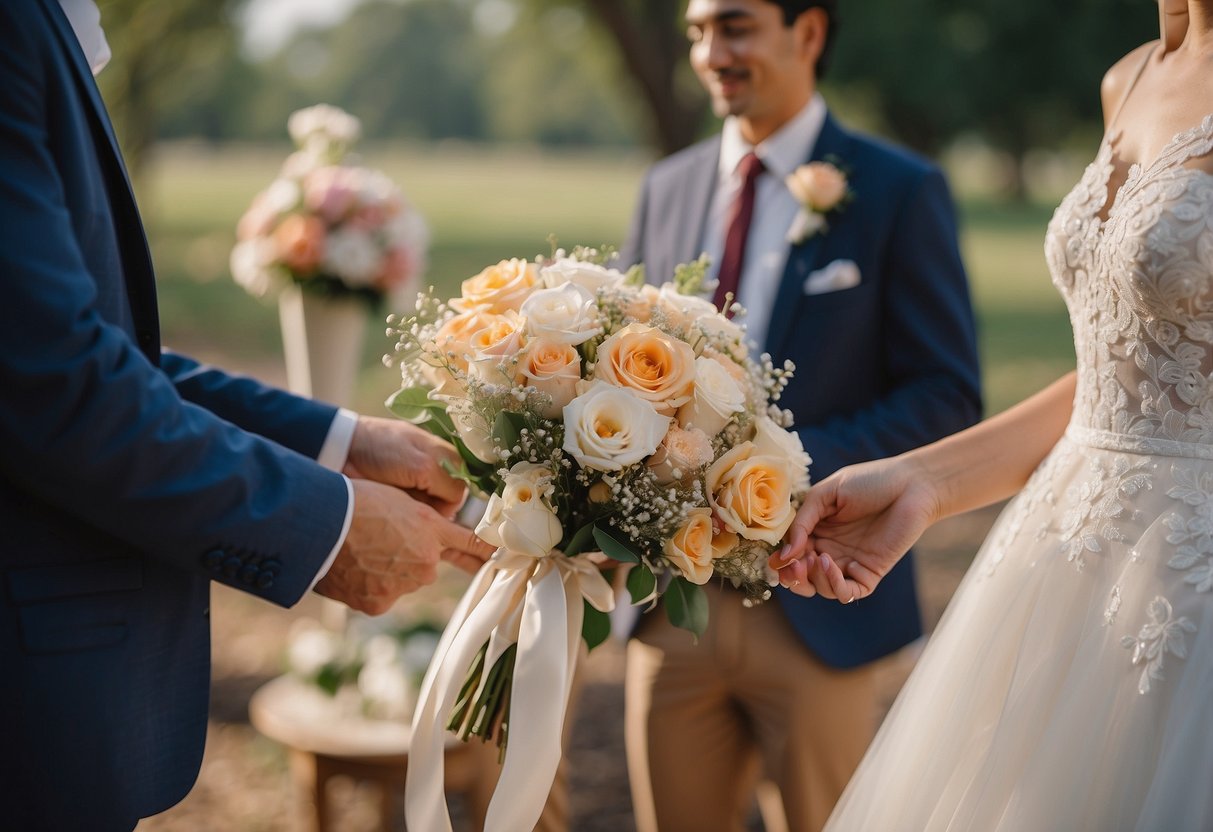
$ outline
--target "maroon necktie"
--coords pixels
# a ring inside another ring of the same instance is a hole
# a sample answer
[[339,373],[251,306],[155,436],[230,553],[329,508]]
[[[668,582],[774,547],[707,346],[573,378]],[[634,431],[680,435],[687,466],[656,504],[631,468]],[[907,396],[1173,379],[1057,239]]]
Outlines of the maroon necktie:
[[[756,179],[765,169],[763,162],[751,151],[741,159],[738,168],[743,177],[743,184],[730,209],[724,247],[718,274],[718,283],[712,302],[719,308],[724,304],[726,296],[731,293],[736,301],[744,260],[747,240],[754,209]],[[732,312],[725,312],[728,317],[732,317]]]

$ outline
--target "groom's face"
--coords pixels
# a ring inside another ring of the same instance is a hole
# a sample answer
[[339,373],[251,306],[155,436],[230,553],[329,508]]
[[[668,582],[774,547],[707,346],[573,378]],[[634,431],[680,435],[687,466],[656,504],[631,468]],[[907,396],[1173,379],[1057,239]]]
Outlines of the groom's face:
[[822,24],[811,12],[802,13],[790,26],[785,24],[781,7],[766,0],[690,0],[686,13],[691,65],[711,97],[714,110],[719,117],[735,116],[768,124],[775,129],[798,112],[807,102],[815,87],[813,67],[820,48],[815,28]]

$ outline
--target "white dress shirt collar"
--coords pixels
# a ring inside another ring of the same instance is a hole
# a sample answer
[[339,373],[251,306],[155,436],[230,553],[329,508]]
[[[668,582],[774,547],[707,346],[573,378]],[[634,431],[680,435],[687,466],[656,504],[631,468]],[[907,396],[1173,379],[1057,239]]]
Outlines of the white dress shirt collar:
[[95,76],[104,68],[111,58],[111,51],[106,39],[100,20],[100,12],[94,0],[58,0],[70,23],[83,51],[85,58]]
[[763,162],[767,171],[781,180],[792,173],[796,168],[805,163],[819,135],[827,113],[826,103],[820,93],[815,93],[799,113],[755,147],[743,138],[738,120],[734,117],[727,118],[723,124],[719,168],[721,182],[732,176],[742,158],[752,149]]

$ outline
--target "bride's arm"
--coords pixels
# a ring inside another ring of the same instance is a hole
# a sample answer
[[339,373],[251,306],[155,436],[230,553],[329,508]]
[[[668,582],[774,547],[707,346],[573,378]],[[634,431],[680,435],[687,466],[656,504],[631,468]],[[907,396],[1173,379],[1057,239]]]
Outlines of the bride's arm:
[[844,468],[811,489],[787,536],[787,545],[770,559],[783,584],[806,596],[818,593],[847,601],[867,596],[931,523],[941,518],[990,504],[1016,493],[1062,435],[1071,415],[1076,383],[1073,372],[1013,408],[963,432],[893,458]]
[[938,486],[940,518],[978,508],[1012,496],[1021,489],[1029,476],[1062,436],[1071,414],[1076,382],[1075,373],[1071,372],[1048,387],[1017,405],[969,429],[904,455],[908,462],[916,465]]

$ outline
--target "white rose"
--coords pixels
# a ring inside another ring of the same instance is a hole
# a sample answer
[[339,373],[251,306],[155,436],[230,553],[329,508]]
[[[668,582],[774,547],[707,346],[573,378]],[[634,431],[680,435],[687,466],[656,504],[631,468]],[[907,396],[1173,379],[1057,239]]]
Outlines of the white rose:
[[757,422],[753,440],[757,453],[776,456],[787,461],[792,481],[792,489],[794,493],[800,493],[809,489],[809,469],[811,458],[804,448],[798,433],[783,428],[768,417],[761,417]]
[[670,419],[659,414],[649,402],[633,394],[630,390],[602,382],[594,382],[585,393],[573,399],[564,409],[565,439],[563,448],[584,467],[607,471],[616,471],[643,460],[655,451],[668,431]]
[[475,457],[486,463],[494,463],[498,462],[494,441],[489,432],[489,426],[484,417],[473,411],[466,400],[453,399],[448,406],[448,413],[460,438]]
[[344,228],[333,232],[328,236],[325,246],[322,268],[327,273],[338,277],[352,287],[370,287],[382,270],[382,253],[369,234],[358,230]]
[[714,317],[719,315],[719,311],[711,301],[697,295],[689,295],[678,292],[673,283],[665,283],[658,292],[659,305],[665,312],[671,323],[676,326],[687,327],[705,317]]
[[269,268],[276,258],[277,249],[273,241],[262,238],[254,238],[238,243],[233,249],[230,259],[230,267],[234,280],[251,294],[259,297],[264,295],[273,287],[273,274]]
[[693,399],[678,410],[677,419],[681,426],[698,428],[710,437],[717,434],[739,413],[744,410],[745,392],[719,362],[713,359],[700,356],[695,360],[695,376]]
[[573,346],[540,338],[531,341],[527,346],[520,367],[520,371],[526,382],[551,398],[551,404],[544,409],[541,415],[550,419],[559,418],[565,406],[575,397],[577,384],[581,377],[581,357]]
[[503,494],[491,496],[484,516],[476,528],[476,534],[489,544],[511,552],[537,558],[546,557],[559,542],[564,533],[551,503],[553,491],[551,470],[546,467],[525,462],[515,464],[506,475]]
[[652,469],[660,484],[665,485],[677,480],[685,480],[700,468],[713,460],[713,451],[710,437],[702,431],[696,428],[685,430],[675,424],[671,426],[661,445],[647,463]]
[[533,336],[574,346],[581,344],[602,332],[598,319],[598,309],[594,295],[584,288],[571,283],[564,283],[560,287],[540,290],[533,293],[522,304],[520,312],[526,318],[528,331]]
[[727,348],[728,353],[738,360],[744,360],[749,354],[745,328],[734,320],[729,319],[719,314],[700,317],[695,322],[695,326],[723,347]]
[[553,289],[569,282],[596,294],[599,289],[620,285],[626,276],[616,270],[570,258],[559,258],[550,264],[542,268],[540,273],[543,284]]

